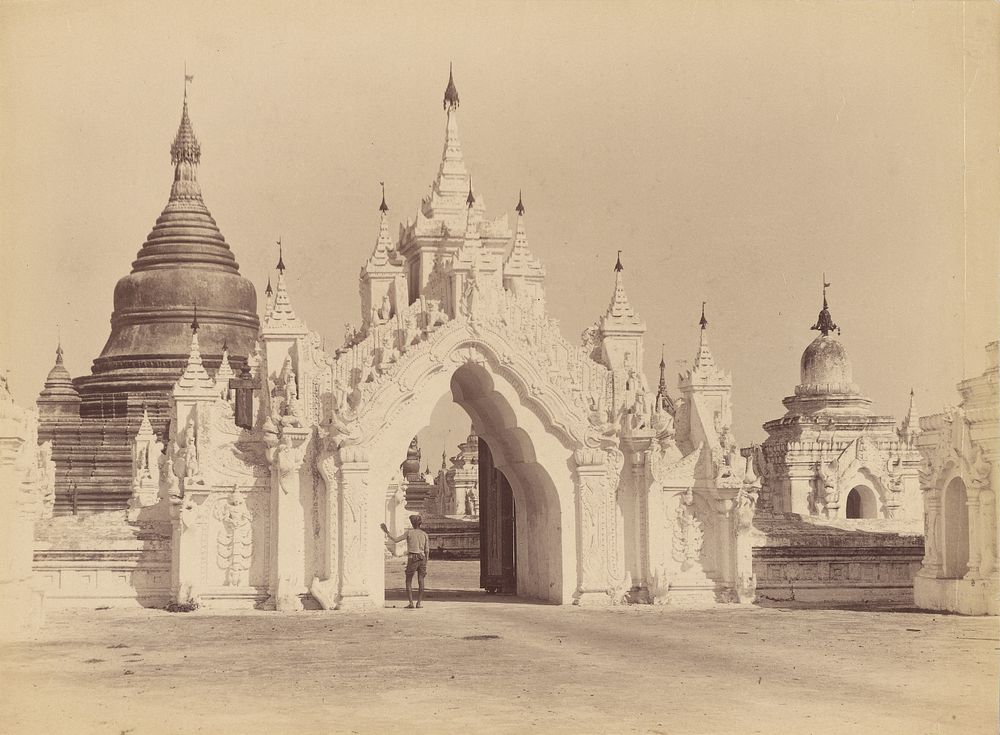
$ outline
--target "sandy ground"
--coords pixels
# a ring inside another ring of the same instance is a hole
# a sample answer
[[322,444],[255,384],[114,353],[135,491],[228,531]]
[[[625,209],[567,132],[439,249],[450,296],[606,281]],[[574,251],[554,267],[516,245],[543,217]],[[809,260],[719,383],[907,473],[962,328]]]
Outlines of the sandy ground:
[[[431,562],[431,580],[438,585],[423,610],[404,610],[401,590],[391,590],[387,608],[368,612],[196,612],[184,614],[142,609],[50,610],[46,627],[35,641],[0,646],[0,731],[7,733],[385,733],[515,732],[618,733],[997,733],[998,620],[913,612],[767,609],[729,605],[695,612],[643,606],[603,609],[547,606],[476,593],[477,562]],[[388,584],[398,584],[398,563],[393,561]]]

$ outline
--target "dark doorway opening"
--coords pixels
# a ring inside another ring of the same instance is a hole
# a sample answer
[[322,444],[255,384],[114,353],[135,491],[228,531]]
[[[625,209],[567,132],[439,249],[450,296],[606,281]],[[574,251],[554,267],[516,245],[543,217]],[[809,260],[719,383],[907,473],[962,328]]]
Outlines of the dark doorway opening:
[[513,494],[508,480],[494,464],[492,454],[487,443],[480,437],[479,442],[479,491],[480,557],[480,586],[489,593],[517,594],[516,574],[515,514]]

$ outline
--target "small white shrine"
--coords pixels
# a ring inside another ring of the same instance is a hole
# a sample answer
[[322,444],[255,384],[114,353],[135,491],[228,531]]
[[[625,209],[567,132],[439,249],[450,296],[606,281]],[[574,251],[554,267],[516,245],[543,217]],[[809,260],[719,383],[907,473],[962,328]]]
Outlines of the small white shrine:
[[998,341],[986,346],[987,368],[983,374],[960,382],[958,388],[962,403],[937,414],[922,417],[917,445],[923,457],[920,478],[924,499],[925,554],[922,566],[914,581],[915,604],[920,607],[964,613],[997,615],[1000,610],[1000,571],[997,536],[1000,513],[997,502],[997,493],[1000,483],[1000,390],[998,386]]

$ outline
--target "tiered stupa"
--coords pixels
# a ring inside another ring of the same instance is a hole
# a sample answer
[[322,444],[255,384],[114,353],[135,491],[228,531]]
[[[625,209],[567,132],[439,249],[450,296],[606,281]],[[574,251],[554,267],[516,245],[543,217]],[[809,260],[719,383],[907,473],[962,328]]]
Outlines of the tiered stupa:
[[165,434],[171,390],[187,364],[191,324],[197,311],[204,362],[212,370],[220,365],[224,346],[228,348],[229,362],[238,371],[253,349],[259,328],[254,285],[241,275],[235,257],[204,202],[196,174],[202,152],[189,118],[186,91],[180,123],[170,151],[175,174],[168,201],[133,262],[131,273],[119,280],[115,288],[111,333],[99,357],[94,360],[91,374],[71,380],[62,362],[61,346],[38,402],[41,440],[52,439],[57,467],[57,515],[80,511],[124,508],[129,495],[131,466],[130,443],[146,410],[157,434]]
[[851,363],[829,309],[824,281],[823,305],[813,329],[821,333],[804,350],[800,365],[800,382],[793,395],[782,400],[787,410],[784,416],[763,424],[769,436],[763,445],[764,452],[778,470],[774,477],[772,502],[775,510],[831,518],[858,519],[866,518],[917,519],[922,515],[917,475],[918,455],[910,442],[899,435],[894,417],[874,415],[871,400],[863,395],[853,380]]
[[754,522],[753,575],[759,600],[834,601],[842,603],[886,602],[912,605],[912,580],[923,552],[921,530],[922,507],[918,473],[920,457],[914,443],[914,411],[897,427],[894,417],[874,414],[872,403],[853,381],[851,362],[829,309],[824,278],[823,305],[813,329],[821,333],[805,349],[800,362],[800,381],[793,394],[783,399],[786,415],[763,424],[768,436],[763,445],[743,450],[760,482],[760,506]]

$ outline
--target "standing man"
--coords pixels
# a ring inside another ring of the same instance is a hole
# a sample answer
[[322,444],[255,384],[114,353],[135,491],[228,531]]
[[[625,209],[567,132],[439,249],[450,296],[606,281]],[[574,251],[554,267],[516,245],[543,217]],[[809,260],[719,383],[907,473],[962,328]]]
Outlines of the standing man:
[[[399,537],[393,537],[384,523],[380,524],[380,528],[391,541],[398,543],[405,539],[407,543],[407,564],[405,570],[405,584],[408,600],[407,609],[420,608],[425,587],[424,583],[427,569],[427,561],[429,554],[429,535],[420,528],[423,518],[416,514],[409,517],[412,528],[407,530]],[[412,579],[415,572],[418,578],[418,590],[415,606],[412,591]]]

